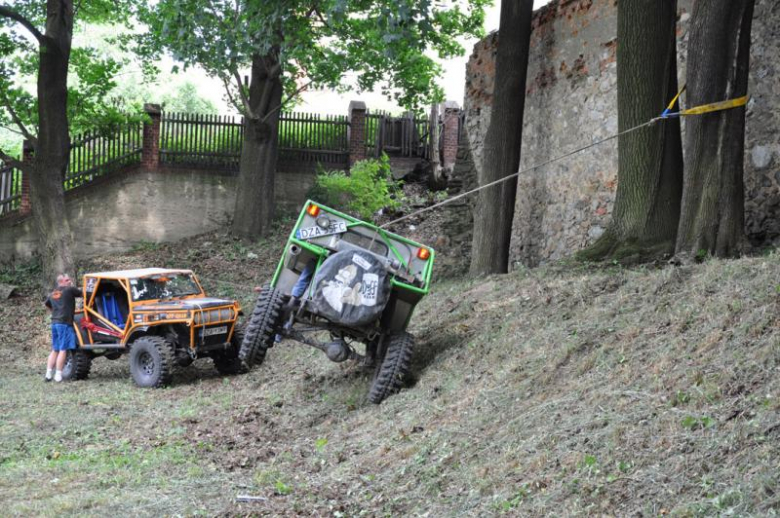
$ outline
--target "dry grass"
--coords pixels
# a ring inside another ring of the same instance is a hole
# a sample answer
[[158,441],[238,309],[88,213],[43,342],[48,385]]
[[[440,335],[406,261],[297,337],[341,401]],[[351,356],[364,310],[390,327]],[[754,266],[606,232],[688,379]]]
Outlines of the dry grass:
[[[91,380],[56,387],[39,382],[39,365],[46,351],[46,328],[36,302],[30,297],[0,305],[3,341],[0,356],[6,368],[0,374],[0,495],[6,514],[176,514],[370,516],[598,515],[617,516],[767,516],[780,512],[780,334],[778,320],[780,255],[660,269],[600,269],[560,265],[490,279],[440,282],[412,321],[419,342],[412,380],[406,389],[377,408],[365,402],[370,375],[352,366],[332,365],[316,351],[285,342],[270,352],[265,364],[246,376],[220,379],[206,360],[178,375],[172,388],[156,391],[138,390],[129,383],[126,363],[97,360]],[[125,266],[172,255],[212,277],[212,292],[249,299],[251,286],[271,270],[277,251],[264,245],[252,248],[261,258],[250,261],[229,242],[212,235],[195,243],[101,259],[99,264]],[[235,503],[236,494],[260,495],[268,500],[250,504]],[[207,250],[200,265],[185,261],[192,249]],[[24,315],[33,316],[22,330],[13,323]]]

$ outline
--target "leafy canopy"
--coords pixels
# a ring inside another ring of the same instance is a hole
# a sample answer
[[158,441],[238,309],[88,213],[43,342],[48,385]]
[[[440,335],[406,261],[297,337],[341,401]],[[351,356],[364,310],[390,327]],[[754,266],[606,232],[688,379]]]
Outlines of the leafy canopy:
[[[0,2],[0,127],[22,136],[36,136],[38,120],[38,105],[35,85],[39,66],[39,54],[42,42],[37,38],[45,35],[47,0],[15,0],[7,3]],[[125,119],[123,106],[109,95],[116,85],[115,76],[124,63],[102,53],[92,45],[71,48],[69,64],[68,115],[72,131],[106,127]],[[132,0],[84,0],[75,2],[74,13],[74,30],[88,30],[89,24],[103,24],[108,23],[131,25],[129,14],[136,2]]]
[[491,0],[463,0],[459,2],[423,0],[160,0],[141,12],[141,19],[151,27],[142,47],[145,51],[165,49],[186,66],[200,65],[211,75],[222,79],[235,100],[237,88],[242,88],[238,71],[246,68],[255,56],[276,56],[282,71],[284,85],[289,97],[306,87],[344,89],[345,77],[353,81],[359,90],[370,90],[379,85],[388,97],[394,89],[394,96],[401,106],[412,108],[442,99],[442,90],[433,82],[440,73],[440,67],[429,53],[445,58],[464,52],[456,38],[463,35],[481,36],[485,7]]

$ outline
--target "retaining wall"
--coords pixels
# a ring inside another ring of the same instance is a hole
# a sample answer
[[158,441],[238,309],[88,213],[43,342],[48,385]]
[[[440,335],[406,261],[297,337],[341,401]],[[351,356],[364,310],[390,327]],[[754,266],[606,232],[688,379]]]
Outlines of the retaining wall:
[[[616,49],[616,0],[555,0],[534,14],[528,74],[520,169],[526,168],[615,133],[617,128]],[[617,145],[614,141],[519,178],[511,252],[512,262],[533,265],[569,255],[591,243],[602,234],[611,217],[617,183]],[[757,0],[753,24],[745,164],[746,232],[752,243],[760,244],[780,241],[780,57],[780,8],[771,0]],[[477,169],[482,167],[482,146],[490,120],[498,34],[492,33],[476,45],[467,66],[465,100],[467,141]],[[692,0],[679,0],[678,5],[678,72],[681,85],[685,80],[687,32]]]
[[[175,241],[228,226],[234,212],[236,176],[229,173],[223,174],[207,171],[172,169],[162,169],[157,172],[133,171],[118,173],[102,178],[91,184],[66,193],[66,208],[75,243],[74,253],[78,258],[126,250],[143,241],[157,243]],[[30,259],[37,250],[37,231],[31,216],[3,222],[0,226],[0,262]],[[313,172],[279,172],[276,177],[277,211],[296,211],[300,209],[313,182]]]

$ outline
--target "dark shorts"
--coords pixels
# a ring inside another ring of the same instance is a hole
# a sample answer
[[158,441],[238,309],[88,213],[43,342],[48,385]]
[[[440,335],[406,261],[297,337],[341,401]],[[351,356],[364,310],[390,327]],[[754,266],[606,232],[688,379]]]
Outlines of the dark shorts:
[[77,345],[76,336],[72,326],[66,324],[54,323],[51,325],[52,335],[52,351],[63,351],[73,349],[75,349]]

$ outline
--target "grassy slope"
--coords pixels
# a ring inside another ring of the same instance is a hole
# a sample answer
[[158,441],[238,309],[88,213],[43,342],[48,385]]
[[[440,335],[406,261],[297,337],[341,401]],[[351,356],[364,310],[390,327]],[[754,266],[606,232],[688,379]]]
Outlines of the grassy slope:
[[[708,515],[729,513],[760,516],[780,512],[780,332],[778,328],[778,254],[765,257],[656,270],[549,267],[481,280],[439,282],[412,322],[419,344],[410,387],[378,407],[364,402],[371,375],[350,365],[333,365],[317,351],[285,342],[270,352],[265,364],[244,377],[220,378],[206,359],[179,373],[172,388],[155,391],[137,389],[129,382],[126,361],[95,360],[91,380],[54,386],[40,382],[40,364],[47,351],[44,314],[32,296],[0,304],[0,359],[6,366],[0,374],[0,498],[11,515],[74,513],[158,515],[162,514],[385,515],[482,515],[501,512],[524,515]],[[251,287],[272,270],[277,244],[245,248],[215,235],[197,241],[96,260],[93,267],[160,264],[197,267],[211,292],[249,300]],[[250,504],[235,503],[236,494],[261,495],[268,500]],[[25,314],[33,317],[20,328],[14,323]],[[247,260],[250,249],[261,257]]]

